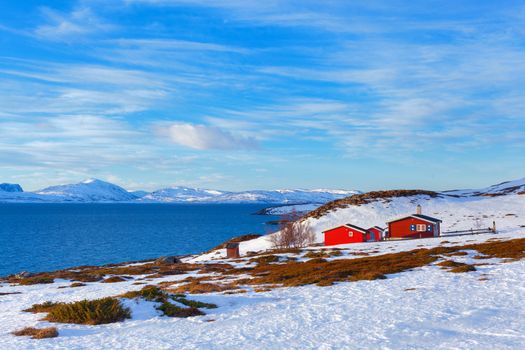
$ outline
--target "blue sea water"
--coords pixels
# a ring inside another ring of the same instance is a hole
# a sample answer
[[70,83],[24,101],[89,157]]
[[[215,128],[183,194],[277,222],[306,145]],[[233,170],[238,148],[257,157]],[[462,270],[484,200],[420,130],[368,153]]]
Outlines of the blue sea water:
[[165,255],[178,255],[203,252],[235,236],[250,233],[266,234],[273,228],[264,222],[277,219],[271,216],[251,215],[265,206],[256,204],[80,204],[17,204],[0,204],[0,276],[22,271],[41,272],[82,265],[96,265],[154,258]]

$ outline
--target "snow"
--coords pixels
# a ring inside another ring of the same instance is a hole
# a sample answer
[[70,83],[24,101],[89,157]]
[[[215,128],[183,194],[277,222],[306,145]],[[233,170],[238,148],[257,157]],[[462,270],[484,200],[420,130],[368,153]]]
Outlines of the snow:
[[95,179],[88,179],[77,184],[61,185],[49,187],[37,192],[40,195],[58,197],[57,199],[62,201],[85,202],[130,201],[136,199],[136,197],[121,187],[110,183]]
[[[133,285],[132,281],[112,284],[90,283],[86,287],[57,289],[68,282],[55,283],[51,285],[17,286],[2,285],[0,292],[22,292],[22,294],[0,296],[0,347],[4,349],[181,349],[370,349],[519,349],[525,347],[525,336],[522,331],[525,325],[525,281],[522,277],[525,272],[525,261],[502,263],[497,259],[481,261],[490,265],[477,266],[477,271],[460,274],[449,273],[434,264],[398,274],[390,275],[384,280],[339,283],[330,287],[311,286],[275,289],[267,292],[228,295],[215,293],[190,297],[196,300],[215,303],[219,308],[206,311],[206,315],[184,319],[162,317],[155,309],[156,303],[123,299],[126,306],[131,308],[133,318],[120,323],[95,326],[54,324],[39,320],[42,316],[19,311],[35,303],[49,300],[69,301],[115,295],[142,287]],[[446,239],[433,238],[399,242],[366,243],[346,246],[351,249],[378,249],[383,253],[413,249],[419,246],[437,246]],[[24,337],[13,337],[10,332],[28,326],[55,326],[59,328],[59,337],[54,339],[34,340]],[[525,237],[525,232],[495,234],[449,238],[450,244],[480,242],[492,238],[505,239]],[[470,252],[469,256],[452,257],[457,261],[469,262],[474,252]]]

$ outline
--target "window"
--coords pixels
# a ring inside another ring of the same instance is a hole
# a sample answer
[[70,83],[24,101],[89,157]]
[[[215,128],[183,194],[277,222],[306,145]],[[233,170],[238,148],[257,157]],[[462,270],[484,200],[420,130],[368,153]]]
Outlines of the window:
[[416,227],[416,231],[419,232],[425,232],[427,229],[427,225],[423,224],[417,224]]
[[349,231],[348,234],[349,237],[353,237],[353,232],[351,231]]

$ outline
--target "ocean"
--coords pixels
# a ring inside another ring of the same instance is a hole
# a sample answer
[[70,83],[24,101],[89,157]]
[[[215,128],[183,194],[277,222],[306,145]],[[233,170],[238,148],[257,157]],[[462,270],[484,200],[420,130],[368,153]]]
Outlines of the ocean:
[[101,204],[24,204],[15,204],[0,204],[0,276],[26,271],[35,272],[47,271],[82,265],[96,265],[154,258],[165,255],[180,255],[198,253],[209,249],[233,237],[250,233],[266,234],[276,227],[264,223],[278,218],[274,216],[252,215],[266,205],[254,204]]

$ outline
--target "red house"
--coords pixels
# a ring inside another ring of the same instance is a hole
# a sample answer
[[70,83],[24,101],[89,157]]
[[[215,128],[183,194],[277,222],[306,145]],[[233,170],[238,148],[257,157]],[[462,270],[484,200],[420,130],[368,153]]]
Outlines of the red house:
[[394,239],[417,238],[435,237],[440,236],[440,226],[441,220],[428,216],[420,214],[415,214],[394,220],[388,222],[388,237]]
[[343,244],[352,243],[358,243],[367,241],[367,235],[368,231],[365,229],[354,225],[347,224],[324,231],[324,245],[327,246]]
[[384,229],[378,226],[374,226],[374,227],[369,228],[367,234],[367,241],[379,241],[383,239]]

